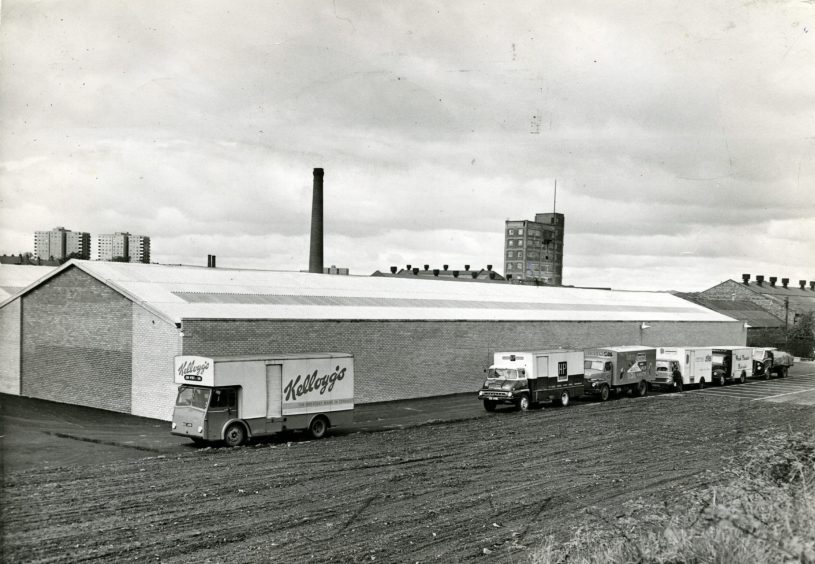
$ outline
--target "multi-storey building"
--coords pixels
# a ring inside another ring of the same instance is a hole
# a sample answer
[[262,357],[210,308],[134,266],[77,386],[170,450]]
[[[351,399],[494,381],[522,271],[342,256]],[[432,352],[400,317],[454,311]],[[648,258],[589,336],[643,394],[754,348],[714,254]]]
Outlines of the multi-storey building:
[[40,259],[47,260],[52,258],[60,260],[72,255],[77,258],[86,259],[90,259],[90,234],[86,232],[76,232],[67,230],[63,227],[56,227],[50,231],[39,231],[35,232],[35,244],[34,256]]
[[505,263],[504,274],[516,280],[535,282],[558,286],[562,285],[563,251],[565,216],[559,213],[537,213],[534,221],[526,220],[507,220],[505,228],[505,247],[504,251]]
[[129,233],[118,232],[113,234],[107,234],[99,235],[98,240],[98,260],[107,261],[127,259],[128,262],[133,262],[150,263],[150,238],[145,236],[137,235],[132,235]]

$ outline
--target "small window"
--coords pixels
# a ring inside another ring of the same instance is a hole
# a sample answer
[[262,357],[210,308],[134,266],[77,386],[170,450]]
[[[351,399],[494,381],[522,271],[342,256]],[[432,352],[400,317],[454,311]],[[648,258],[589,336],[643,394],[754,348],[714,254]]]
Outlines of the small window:
[[510,239],[508,242],[508,246],[514,246],[514,240]]
[[210,407],[215,408],[235,408],[236,396],[235,390],[213,390],[213,392]]
[[603,370],[607,372],[611,372],[612,370],[612,363],[610,362],[606,362]]
[[509,251],[508,250],[507,255],[508,258],[512,258],[514,254],[514,252],[513,251]]
[[525,231],[521,228],[522,229],[518,229],[518,235],[523,235],[523,231]]
[[517,269],[519,270],[523,270],[523,263],[519,262],[517,264]]
[[524,244],[522,239],[519,239],[517,242],[517,246],[523,246],[523,244]]
[[508,232],[509,235],[514,235],[515,233],[514,234],[514,229],[509,229]]

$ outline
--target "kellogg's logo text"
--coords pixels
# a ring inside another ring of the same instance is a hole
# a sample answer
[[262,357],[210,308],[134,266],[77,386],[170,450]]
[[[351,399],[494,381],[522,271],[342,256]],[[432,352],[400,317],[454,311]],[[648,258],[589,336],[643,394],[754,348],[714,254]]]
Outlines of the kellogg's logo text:
[[341,368],[337,366],[332,374],[326,374],[322,376],[318,376],[318,370],[314,370],[314,372],[305,376],[299,375],[294,379],[289,381],[283,389],[285,396],[284,401],[294,401],[300,396],[307,394],[314,391],[318,391],[320,395],[332,391],[336,383],[344,378],[346,373],[346,367]]

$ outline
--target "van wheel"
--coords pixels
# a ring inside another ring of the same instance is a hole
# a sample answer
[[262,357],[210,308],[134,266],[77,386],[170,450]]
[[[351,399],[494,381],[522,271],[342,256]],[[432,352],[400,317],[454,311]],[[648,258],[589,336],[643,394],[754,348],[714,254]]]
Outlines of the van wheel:
[[638,397],[644,397],[647,393],[647,383],[645,380],[641,380],[638,384],[636,389]]
[[717,380],[717,385],[720,386],[724,386],[725,384],[725,378],[726,377],[722,376]]
[[483,400],[484,409],[489,412],[491,412],[495,411],[497,402],[493,400],[485,400],[487,399]]
[[746,381],[747,380],[745,371],[742,371],[739,382],[740,384],[744,384]]
[[530,407],[530,403],[529,396],[523,393],[520,397],[517,403],[517,408],[522,411],[528,411]]
[[606,384],[602,384],[600,390],[600,400],[604,402],[608,400],[610,396],[610,389],[608,385]]
[[229,426],[226,431],[224,437],[224,441],[228,447],[236,447],[242,445],[246,439],[246,433],[244,427],[238,423],[234,423]]
[[318,416],[313,419],[310,424],[309,428],[309,432],[312,438],[317,439],[324,437],[326,433],[328,428],[328,424],[325,418],[321,416]]
[[559,400],[559,404],[563,407],[567,407],[569,405],[570,399],[569,392],[565,390],[561,393]]

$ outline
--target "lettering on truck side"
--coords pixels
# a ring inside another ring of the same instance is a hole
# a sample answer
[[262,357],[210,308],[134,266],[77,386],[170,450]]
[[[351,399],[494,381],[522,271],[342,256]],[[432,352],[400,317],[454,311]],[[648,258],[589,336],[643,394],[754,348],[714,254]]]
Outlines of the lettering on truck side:
[[[318,377],[318,370],[314,370],[313,374],[307,374],[304,380],[302,375],[298,375],[295,379],[289,381],[284,388],[285,397],[284,401],[294,401],[298,397],[313,391],[318,391],[321,396],[327,391],[332,391],[336,383],[345,377],[346,369],[336,366],[335,372]],[[299,382],[303,379],[302,383]]]

